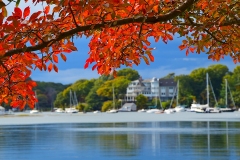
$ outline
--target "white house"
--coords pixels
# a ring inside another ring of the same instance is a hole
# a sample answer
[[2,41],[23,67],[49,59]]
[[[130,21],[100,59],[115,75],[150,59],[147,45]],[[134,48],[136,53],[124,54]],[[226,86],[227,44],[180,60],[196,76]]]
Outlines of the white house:
[[142,94],[147,97],[150,100],[159,96],[162,101],[170,100],[174,95],[175,91],[177,83],[172,79],[158,79],[154,77],[152,79],[148,79],[144,80],[141,78],[137,80],[133,81],[128,85],[127,90],[125,97],[125,102],[134,102],[136,101],[136,97],[140,94]]

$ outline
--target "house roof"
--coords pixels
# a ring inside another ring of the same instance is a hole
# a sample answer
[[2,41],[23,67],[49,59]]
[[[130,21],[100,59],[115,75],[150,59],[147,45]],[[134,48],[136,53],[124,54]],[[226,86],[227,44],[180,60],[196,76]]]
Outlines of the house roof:
[[173,80],[175,79],[159,79],[159,85],[162,86],[176,86],[177,84],[178,83]]

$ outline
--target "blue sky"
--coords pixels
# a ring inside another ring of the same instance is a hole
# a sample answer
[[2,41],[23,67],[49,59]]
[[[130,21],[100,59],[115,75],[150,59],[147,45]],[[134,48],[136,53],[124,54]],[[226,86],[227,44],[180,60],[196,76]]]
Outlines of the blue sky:
[[[137,70],[141,76],[145,79],[155,77],[160,78],[168,74],[173,72],[177,75],[182,74],[189,74],[193,70],[202,67],[206,68],[210,65],[215,64],[221,64],[226,65],[231,72],[237,65],[233,63],[232,59],[230,57],[226,57],[218,62],[213,61],[208,59],[206,53],[199,54],[193,53],[195,54],[190,53],[187,57],[185,54],[185,51],[181,51],[178,47],[181,43],[180,38],[175,37],[174,41],[171,41],[166,44],[161,41],[156,43],[152,40],[152,46],[157,48],[153,52],[154,58],[155,56],[155,61],[147,65],[143,62],[138,66],[133,66],[133,69]],[[76,80],[84,78],[89,79],[94,78],[98,78],[97,70],[92,71],[91,67],[87,69],[83,68],[85,61],[88,57],[88,53],[89,49],[88,47],[88,43],[90,39],[83,38],[81,39],[76,39],[75,44],[79,51],[67,54],[67,62],[60,61],[58,65],[59,69],[59,73],[45,71],[41,71],[37,70],[32,72],[32,76],[31,76],[33,80],[51,82],[57,82],[65,84],[74,83]]]
[[[232,59],[230,57],[226,57],[218,62],[214,62],[208,59],[206,54],[203,53],[199,55],[195,53],[194,54],[190,53],[187,57],[185,54],[185,51],[181,51],[178,47],[181,43],[181,39],[176,37],[175,37],[173,41],[169,41],[167,45],[160,40],[157,44],[152,40],[152,47],[156,47],[156,50],[152,51],[155,58],[155,61],[147,65],[143,62],[138,66],[133,66],[133,69],[137,70],[141,76],[145,79],[155,77],[160,78],[168,74],[173,72],[177,75],[182,74],[189,74],[193,70],[202,67],[206,68],[210,65],[215,64],[221,64],[226,65],[231,72],[237,65],[233,63]],[[90,40],[85,38],[79,39],[79,38],[75,40],[75,44],[78,50],[77,52],[73,52],[67,55],[67,62],[60,61],[58,65],[59,71],[58,73],[54,72],[42,71],[36,70],[32,72],[31,78],[36,81],[55,82],[66,84],[74,83],[76,80],[84,78],[86,79],[97,78],[99,77],[97,70],[92,71],[92,68],[84,69],[85,60],[88,58],[88,50],[89,52],[88,44]],[[42,5],[36,6],[32,6],[29,0],[27,5],[22,0],[20,3],[20,8],[24,9],[26,7],[30,5],[31,10],[38,10],[42,9]],[[8,7],[10,14],[13,9],[14,5]]]

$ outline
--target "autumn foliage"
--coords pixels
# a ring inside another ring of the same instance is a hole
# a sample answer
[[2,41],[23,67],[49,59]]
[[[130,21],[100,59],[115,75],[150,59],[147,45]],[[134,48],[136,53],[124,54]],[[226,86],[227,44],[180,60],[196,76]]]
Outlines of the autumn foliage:
[[96,69],[99,74],[108,74],[114,69],[118,68],[122,65],[128,66],[137,65],[143,60],[148,64],[154,60],[151,51],[155,48],[151,48],[149,38],[153,37],[157,43],[159,41],[166,43],[178,36],[185,37],[179,48],[186,51],[186,56],[190,53],[200,53],[204,52],[209,55],[209,59],[215,60],[219,60],[227,55],[231,56],[235,63],[240,62],[240,56],[239,52],[240,46],[240,4],[239,0],[73,0],[32,0],[32,4],[42,6],[42,10],[31,10],[31,5],[24,8],[19,8],[18,3],[24,3],[28,0],[17,0],[16,6],[12,13],[8,12],[8,1],[0,0],[0,99],[0,103],[11,103],[11,106],[23,108],[27,104],[32,107],[36,99],[32,90],[36,84],[29,79],[32,70],[36,69],[54,71],[58,72],[57,64],[59,58],[67,61],[66,54],[78,50],[74,44],[74,39],[78,37],[88,37],[91,39],[89,45],[89,58],[86,60],[85,69],[91,64],[92,70]]

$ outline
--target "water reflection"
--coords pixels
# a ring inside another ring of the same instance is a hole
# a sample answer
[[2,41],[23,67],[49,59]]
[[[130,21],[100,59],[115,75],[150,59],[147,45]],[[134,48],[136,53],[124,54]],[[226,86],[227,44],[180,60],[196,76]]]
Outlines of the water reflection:
[[0,159],[21,159],[27,160],[34,159],[85,159],[112,159],[136,159],[140,160],[151,159],[189,159],[216,159],[220,160],[231,159],[238,159],[240,148],[240,122],[158,122],[138,123],[130,122],[128,123],[97,123],[75,124],[59,124],[37,125],[9,126],[0,126]]

